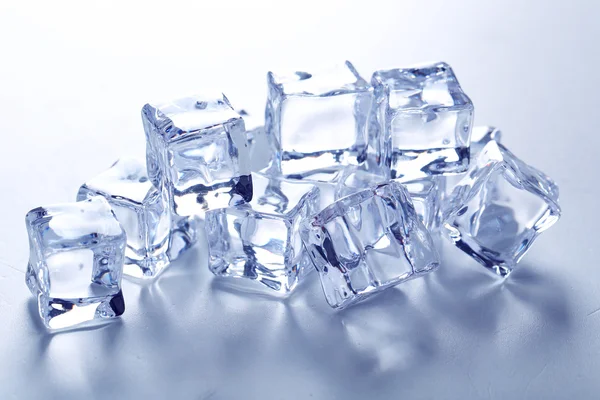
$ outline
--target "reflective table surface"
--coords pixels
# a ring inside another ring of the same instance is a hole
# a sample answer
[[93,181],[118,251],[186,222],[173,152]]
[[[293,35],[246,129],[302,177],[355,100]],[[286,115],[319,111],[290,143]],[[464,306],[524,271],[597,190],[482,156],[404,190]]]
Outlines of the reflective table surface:
[[[107,398],[182,399],[480,399],[596,399],[600,390],[600,270],[598,266],[598,206],[596,109],[600,54],[597,48],[599,5],[590,1],[479,2],[475,1],[435,2],[304,2],[293,7],[273,2],[206,6],[188,4],[114,3],[107,4],[7,2],[0,5],[0,88],[0,113],[2,117],[0,232],[0,399],[103,399]],[[398,286],[363,304],[336,313],[326,305],[317,279],[310,280],[286,301],[241,293],[208,272],[206,247],[202,243],[171,266],[157,282],[141,285],[125,280],[126,312],[121,320],[99,328],[54,334],[46,333],[36,315],[36,306],[24,283],[28,251],[24,214],[36,206],[74,200],[79,184],[109,167],[119,156],[144,154],[144,139],[139,109],[148,101],[185,95],[209,88],[223,90],[235,106],[260,114],[264,111],[267,70],[305,69],[349,59],[367,79],[373,70],[436,60],[449,62],[475,105],[475,124],[501,127],[505,144],[518,156],[556,179],[561,191],[562,220],[541,236],[508,280],[503,283],[449,243],[444,245],[442,267],[432,275]]]

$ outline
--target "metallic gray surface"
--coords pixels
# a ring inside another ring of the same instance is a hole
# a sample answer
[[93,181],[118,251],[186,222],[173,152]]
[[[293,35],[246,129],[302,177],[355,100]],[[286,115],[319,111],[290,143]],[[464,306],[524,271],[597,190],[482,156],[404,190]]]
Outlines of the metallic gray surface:
[[[597,153],[600,143],[596,125],[600,56],[597,43],[600,33],[598,2],[519,1],[483,2],[472,0],[448,2],[306,2],[293,8],[279,3],[240,4],[231,12],[224,6],[190,6],[142,3],[104,5],[7,2],[0,5],[0,114],[2,118],[0,231],[0,399],[170,398],[175,399],[438,399],[596,399],[600,390],[600,272],[598,268]],[[429,277],[404,284],[362,305],[338,313],[329,309],[315,280],[286,301],[239,294],[209,274],[203,245],[177,262],[157,282],[144,286],[124,281],[127,311],[120,322],[97,329],[48,335],[35,318],[35,304],[23,283],[28,251],[23,215],[34,206],[74,200],[78,185],[108,167],[120,155],[144,153],[140,108],[146,101],[201,91],[204,87],[223,89],[235,106],[261,113],[266,93],[265,77],[267,69],[303,68],[346,59],[351,59],[366,78],[373,69],[437,60],[449,61],[476,107],[476,123],[500,126],[505,144],[517,155],[554,178],[560,186],[563,218],[538,240],[509,280],[503,284],[455,248],[445,246],[443,267]]]

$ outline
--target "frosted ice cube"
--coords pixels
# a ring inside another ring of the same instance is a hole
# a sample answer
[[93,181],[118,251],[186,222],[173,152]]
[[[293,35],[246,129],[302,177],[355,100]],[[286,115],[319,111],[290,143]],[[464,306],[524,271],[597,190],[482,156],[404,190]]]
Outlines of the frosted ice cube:
[[315,186],[302,182],[282,180],[255,173],[253,174],[254,196],[251,203],[207,212],[205,224],[209,253],[209,268],[216,276],[243,278],[261,283],[270,292],[285,295],[291,292],[305,274],[311,270],[311,263],[303,247],[298,231],[300,222],[312,213],[318,202],[318,191]]
[[153,184],[160,190],[166,190],[168,196],[173,202],[176,213],[181,216],[202,215],[205,211],[231,205],[240,204],[250,200],[252,196],[252,186],[248,148],[243,119],[234,110],[225,96],[215,97],[195,96],[155,105],[148,104],[143,107],[142,114],[147,142],[147,163],[149,176]]
[[94,321],[98,322],[119,316],[124,313],[124,303],[121,286],[124,253],[126,244],[126,235],[105,199],[98,197],[86,201],[35,208],[26,214],[26,225],[29,238],[30,256],[26,276],[26,283],[30,290],[38,299],[39,314],[46,326],[51,329],[60,329]]
[[549,177],[519,159],[502,145],[492,139],[481,151],[472,164],[467,174],[455,188],[444,207],[443,216],[443,230],[446,236],[459,248],[500,276],[507,276],[540,234],[551,226],[559,219],[561,211],[558,201],[558,187]]
[[78,201],[98,196],[104,197],[109,203],[127,235],[127,245],[124,272],[127,275],[138,278],[154,278],[182,252],[191,246],[195,240],[195,231],[197,223],[195,217],[178,217],[172,213],[166,191],[159,191],[153,186],[148,177],[145,164],[135,159],[126,158],[117,161],[112,167],[85,183],[79,190],[77,197]]
[[369,121],[369,162],[390,169],[390,177],[410,180],[432,175],[463,172],[468,168],[470,136],[474,110],[472,102],[462,90],[449,64],[441,62],[431,65],[378,71],[373,74],[371,82],[374,92]]
[[429,233],[417,216],[407,191],[400,183],[390,182],[343,197],[313,217],[308,219],[303,223],[301,231],[302,239],[319,274],[327,302],[334,308],[342,308],[368,297],[382,290],[436,269],[439,264],[439,257]]
[[347,61],[343,66],[320,72],[297,72],[291,75],[283,76],[268,72],[268,84],[269,88],[266,112],[265,129],[273,155],[270,169],[296,179],[327,180],[334,176],[336,170],[345,165],[361,163],[365,158],[366,152],[365,124],[370,104],[371,90],[367,82],[360,76],[351,63]]

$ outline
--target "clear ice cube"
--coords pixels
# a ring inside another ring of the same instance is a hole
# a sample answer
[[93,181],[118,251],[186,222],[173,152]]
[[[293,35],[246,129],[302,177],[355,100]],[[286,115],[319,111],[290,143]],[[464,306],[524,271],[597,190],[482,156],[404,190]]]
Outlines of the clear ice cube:
[[30,246],[30,256],[26,276],[26,283],[30,290],[38,299],[39,314],[46,326],[51,329],[61,329],[84,323],[98,322],[119,316],[124,313],[124,302],[121,290],[121,283],[124,255],[126,244],[126,235],[105,199],[97,197],[86,201],[35,208],[26,214],[26,224]]
[[[428,230],[435,231],[439,227],[440,221],[440,197],[444,189],[444,182],[442,178],[437,176],[430,176],[432,177],[423,178],[402,183],[409,193],[418,217]],[[346,167],[337,180],[336,200],[364,189],[369,188],[386,181],[385,177],[381,175],[368,172],[360,167]]]
[[[476,159],[480,152],[487,143],[493,140],[500,143],[502,134],[500,130],[494,127],[488,126],[475,126],[472,128],[470,148],[470,159]],[[445,176],[443,182],[444,188],[443,195],[450,194],[454,188],[466,175],[466,170],[465,172],[453,175]]]
[[237,111],[242,118],[243,118],[246,132],[246,137],[248,144],[250,154],[252,154],[253,148],[256,143],[256,140],[258,136],[264,135],[264,123],[263,118],[260,118],[256,115],[250,113],[244,109],[240,109]]
[[[251,203],[208,212],[206,215],[205,226],[209,252],[209,268],[216,276],[243,278],[258,282],[271,293],[285,295],[290,293],[306,273],[312,269],[310,260],[304,249],[298,231],[300,222],[312,213],[318,201],[318,190],[315,186],[302,182],[282,180],[255,173],[253,174],[254,196]],[[255,288],[262,287],[255,284]]]
[[371,89],[369,85],[358,73],[350,62],[346,61],[345,65],[316,73],[300,72],[285,76],[268,73],[268,98],[266,110],[265,129],[273,157],[270,168],[283,175],[297,179],[326,180],[332,178],[340,167],[350,164],[357,164],[363,161],[366,155],[365,125],[370,105]]
[[342,170],[335,180],[336,185],[335,194],[335,201],[343,197],[353,194],[357,192],[378,185],[376,184],[384,183],[389,180],[385,175],[374,173],[366,170],[361,166],[348,166]]
[[377,71],[372,75],[373,97],[369,120],[369,163],[389,168],[391,177],[410,180],[433,175],[463,172],[468,168],[470,136],[474,110],[472,102],[462,90],[449,64],[441,62],[435,64],[416,67]]
[[148,104],[143,107],[142,114],[147,143],[147,163],[149,176],[153,184],[160,190],[164,189],[174,205],[175,212],[180,216],[202,215],[205,211],[242,203],[250,200],[252,196],[252,186],[248,148],[243,119],[234,111],[225,95],[218,97],[193,96],[162,104],[152,105]]
[[195,233],[197,222],[195,217],[179,217],[172,213],[166,191],[159,191],[153,186],[148,177],[145,164],[135,159],[120,159],[109,169],[85,183],[79,190],[77,197],[78,201],[98,196],[104,197],[109,203],[127,235],[127,245],[124,269],[124,274],[138,278],[154,278],[172,261],[195,242]]
[[500,130],[494,127],[490,126],[476,126],[472,128],[470,147],[470,152],[471,158],[475,159],[481,151],[485,145],[491,141],[501,142],[502,134]]
[[441,200],[444,189],[444,182],[443,177],[435,176],[423,178],[406,182],[403,183],[409,193],[415,208],[417,214],[421,221],[430,232],[439,232],[439,228],[441,223]]
[[551,226],[559,219],[561,212],[558,202],[558,187],[549,177],[519,159],[502,145],[492,140],[486,145],[472,162],[467,174],[455,188],[444,207],[443,216],[443,230],[446,236],[459,248],[500,276],[507,276],[540,234]]
[[396,182],[390,182],[341,198],[315,216],[308,219],[303,223],[301,231],[302,239],[315,266],[319,273],[323,290],[328,303],[335,308],[342,308],[368,297],[382,290],[436,269],[439,264],[439,256],[429,233],[417,216],[409,195],[404,186]]

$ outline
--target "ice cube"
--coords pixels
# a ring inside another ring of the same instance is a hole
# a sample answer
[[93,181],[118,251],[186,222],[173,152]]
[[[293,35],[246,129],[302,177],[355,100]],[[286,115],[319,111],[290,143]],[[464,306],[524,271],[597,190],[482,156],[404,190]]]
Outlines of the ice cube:
[[267,142],[264,125],[264,112],[262,112],[259,117],[257,114],[248,112],[246,109],[241,109],[237,111],[243,118],[246,130],[246,137],[248,145],[251,169],[253,171],[259,171],[264,169],[268,165],[269,155]]
[[403,183],[409,193],[415,208],[417,214],[421,221],[430,232],[430,233],[439,232],[439,228],[441,223],[441,202],[444,191],[445,183],[443,177],[435,176],[414,180]]
[[265,122],[265,128],[273,156],[270,168],[286,176],[297,179],[324,180],[331,179],[340,167],[350,164],[357,164],[365,160],[366,150],[365,126],[370,104],[371,89],[367,82],[361,77],[350,62],[346,61],[345,65],[320,72],[297,72],[291,75],[283,76],[268,72],[268,84],[269,88]]
[[389,179],[384,175],[370,172],[362,168],[362,166],[348,166],[341,171],[339,175],[335,180],[336,184],[335,201],[343,197],[353,194],[357,192],[378,185],[376,184],[385,183]]
[[476,126],[472,128],[470,150],[470,154],[472,159],[476,158],[486,144],[493,140],[500,143],[501,141],[502,134],[500,130],[494,127],[490,126]]
[[237,111],[242,118],[243,118],[246,132],[246,137],[250,151],[252,154],[252,149],[256,141],[257,136],[264,135],[264,123],[263,118],[260,118],[256,115],[250,113],[244,109],[240,109]]
[[411,180],[431,175],[463,172],[468,168],[470,136],[474,110],[472,102],[462,90],[449,64],[441,62],[431,65],[378,71],[373,74],[371,82],[374,94],[369,119],[369,163],[389,168],[391,177]]
[[35,208],[26,214],[26,224],[30,246],[30,257],[26,275],[26,283],[30,290],[38,299],[39,314],[46,326],[51,329],[61,329],[84,323],[104,321],[124,313],[124,303],[121,286],[124,253],[126,244],[126,235],[105,199],[97,197],[86,201]]
[[[437,176],[432,176],[406,182],[402,182],[410,195],[416,212],[421,221],[430,232],[436,231],[440,223],[440,206],[441,195],[444,190],[444,182],[442,178]],[[337,180],[336,199],[341,198],[367,188],[386,182],[386,178],[382,175],[371,173],[359,167],[351,166],[345,168]]]
[[145,164],[135,159],[124,158],[118,161],[109,169],[85,183],[79,190],[77,197],[78,201],[98,196],[104,197],[109,203],[127,235],[127,245],[124,270],[124,274],[138,278],[154,278],[182,252],[194,244],[197,221],[194,216],[188,217],[179,217],[172,213],[166,191],[159,191],[152,184],[148,178]]
[[175,260],[183,253],[193,246],[198,242],[198,230],[201,229],[201,220],[198,216],[194,215],[187,217],[182,217],[173,212],[173,208],[171,204],[171,228],[170,241],[168,251],[168,256],[171,261]]
[[558,202],[558,187],[549,177],[519,159],[502,145],[492,140],[486,145],[472,162],[468,172],[461,182],[455,188],[444,207],[443,216],[443,230],[446,236],[459,248],[500,276],[507,276],[540,234],[551,226],[559,219],[561,212]]
[[[472,128],[470,148],[470,159],[475,160],[479,153],[488,142],[493,140],[500,143],[502,134],[500,130],[491,126],[476,126]],[[444,189],[442,193],[443,197],[450,194],[458,183],[466,176],[466,170],[465,172],[452,175],[444,176],[443,183]]]
[[250,200],[252,196],[252,186],[248,148],[243,119],[234,111],[225,95],[216,97],[198,96],[189,97],[162,104],[153,105],[147,104],[142,108],[142,115],[147,142],[147,163],[149,176],[153,184],[160,190],[166,190],[168,196],[173,202],[175,211],[179,216],[202,215],[205,211],[242,203]]
[[[209,268],[216,276],[243,278],[259,282],[269,293],[286,295],[290,293],[306,273],[312,269],[310,260],[303,247],[298,230],[300,222],[312,213],[318,201],[318,191],[315,186],[302,182],[277,179],[254,172],[253,176],[254,196],[251,203],[213,211],[207,213],[205,224],[209,253]],[[262,288],[256,284],[254,288]]]
[[439,257],[429,233],[417,216],[407,191],[399,182],[388,182],[342,198],[302,224],[301,235],[310,256],[320,276],[322,287],[329,305],[335,308],[342,308],[368,297],[387,288],[436,269],[439,264]]

